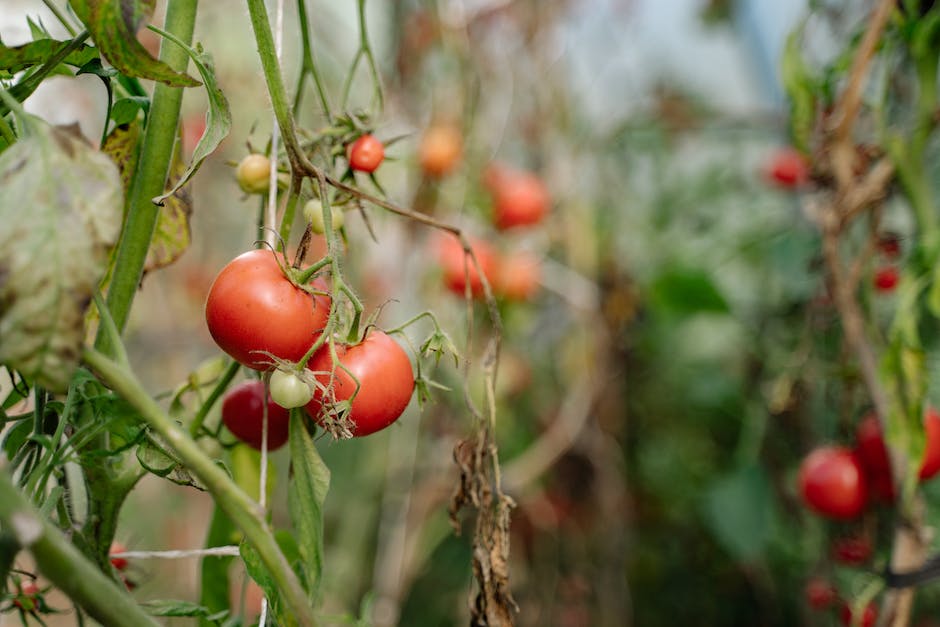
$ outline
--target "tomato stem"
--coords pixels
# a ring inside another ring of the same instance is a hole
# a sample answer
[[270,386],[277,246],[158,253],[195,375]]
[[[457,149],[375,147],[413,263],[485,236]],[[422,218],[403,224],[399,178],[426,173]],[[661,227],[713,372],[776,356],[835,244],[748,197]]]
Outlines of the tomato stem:
[[190,426],[190,434],[194,439],[199,435],[206,417],[216,402],[223,394],[239,370],[241,365],[236,361],[232,360],[228,365],[218,381],[195,415]]

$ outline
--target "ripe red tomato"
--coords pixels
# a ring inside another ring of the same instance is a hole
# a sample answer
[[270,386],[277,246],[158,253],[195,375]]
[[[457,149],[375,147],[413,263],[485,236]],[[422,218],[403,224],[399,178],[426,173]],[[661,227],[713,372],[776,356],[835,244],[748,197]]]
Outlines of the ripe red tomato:
[[[260,450],[262,446],[262,438],[265,397],[264,384],[258,380],[249,380],[239,384],[227,392],[222,403],[222,422],[235,437],[256,449]],[[267,403],[268,419],[268,450],[275,450],[287,443],[289,428],[289,412],[269,399]]]
[[[866,470],[874,492],[892,502],[895,496],[891,473],[890,461],[879,421],[874,413],[869,413],[859,423],[856,429],[856,450]],[[928,480],[940,472],[940,413],[930,406],[925,412],[924,421],[926,443],[924,454],[918,474],[921,481]]]
[[[257,370],[264,370],[270,367],[272,360],[262,352],[268,352],[281,359],[295,362],[300,360],[321,333],[327,322],[330,306],[330,298],[322,295],[313,296],[292,284],[284,275],[272,251],[258,248],[240,255],[223,268],[210,288],[206,305],[206,319],[210,333],[220,348],[244,365]],[[326,286],[321,280],[312,283],[325,292]]]
[[347,158],[351,169],[370,173],[375,171],[383,161],[384,157],[384,147],[381,141],[370,134],[364,134],[347,147]]
[[[351,346],[336,346],[338,360],[358,379],[360,387],[352,402],[349,418],[353,424],[352,431],[354,436],[365,436],[385,428],[397,420],[409,403],[415,384],[412,366],[407,354],[398,343],[382,331],[372,330],[361,343]],[[324,388],[330,385],[332,371],[333,401],[347,401],[356,391],[356,383],[344,369],[338,367],[334,368],[328,347],[324,347],[313,356],[308,365]],[[313,398],[306,406],[309,415],[319,421],[326,397],[322,388],[318,385]]]
[[[463,248],[458,239],[448,234],[445,234],[435,241],[434,246],[436,256],[443,272],[443,279],[446,287],[451,291],[460,296],[464,296],[468,273],[469,277],[471,292],[474,296],[481,296],[483,292],[483,285],[480,276],[470,258],[465,253]],[[492,284],[496,278],[498,265],[498,258],[496,253],[489,244],[482,240],[471,239],[470,244],[484,275]],[[468,272],[465,272],[465,258]]]
[[839,563],[856,566],[867,562],[872,555],[873,549],[871,541],[867,538],[863,537],[851,537],[837,538],[832,544],[832,554],[834,559]]
[[767,168],[767,175],[770,181],[780,187],[787,188],[796,188],[802,186],[808,181],[810,172],[809,165],[805,157],[798,151],[792,148],[784,148],[779,150],[773,155]]
[[548,212],[550,204],[550,197],[541,179],[533,173],[505,168],[494,167],[485,174],[485,183],[490,187],[493,198],[493,214],[494,224],[501,230],[540,223]]
[[873,279],[873,283],[876,289],[880,292],[890,292],[894,290],[899,281],[899,274],[897,269],[892,266],[885,266],[877,269]]
[[539,259],[533,255],[524,251],[511,253],[499,259],[498,270],[493,286],[496,293],[510,300],[524,301],[532,298],[538,291],[540,286],[541,268]]
[[860,461],[854,452],[844,447],[836,446],[826,446],[815,449],[802,462],[799,474],[799,484],[802,497],[807,506],[822,515],[838,519],[851,519],[862,513],[867,505],[867,491],[866,478]]
[[825,580],[817,577],[810,579],[807,583],[805,590],[805,594],[807,602],[813,609],[820,610],[828,608],[837,599],[837,594],[835,589],[832,584]]
[[443,124],[430,127],[423,137],[419,147],[419,159],[422,170],[428,177],[442,177],[454,170],[460,160],[462,151],[462,136],[459,129],[449,124]]
[[[127,568],[128,564],[127,558],[121,557],[111,557],[110,562],[115,569],[123,571]],[[113,541],[108,552],[112,555],[124,553],[128,550],[125,545],[118,541]]]
[[859,622],[853,622],[853,617],[851,607],[847,604],[843,604],[840,611],[840,621],[845,627],[860,625],[863,627],[874,627],[877,619],[877,606],[872,602],[867,605]]

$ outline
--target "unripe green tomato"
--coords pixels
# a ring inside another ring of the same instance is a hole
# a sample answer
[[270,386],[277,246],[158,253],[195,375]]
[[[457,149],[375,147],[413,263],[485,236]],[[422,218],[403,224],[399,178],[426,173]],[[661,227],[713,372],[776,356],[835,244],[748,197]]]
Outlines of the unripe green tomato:
[[263,194],[268,192],[270,185],[270,179],[271,163],[269,158],[263,154],[253,153],[244,157],[237,167],[236,176],[240,188],[245,192],[251,194]]
[[[325,226],[323,216],[322,203],[316,199],[310,199],[305,205],[303,210],[305,219],[311,226],[313,232],[319,234],[325,234]],[[334,230],[339,230],[344,225],[344,211],[339,207],[335,206],[331,206],[332,226]]]
[[270,395],[272,400],[278,405],[286,409],[294,408],[303,406],[310,401],[313,395],[313,389],[293,372],[281,370],[277,370],[272,373],[269,384]]

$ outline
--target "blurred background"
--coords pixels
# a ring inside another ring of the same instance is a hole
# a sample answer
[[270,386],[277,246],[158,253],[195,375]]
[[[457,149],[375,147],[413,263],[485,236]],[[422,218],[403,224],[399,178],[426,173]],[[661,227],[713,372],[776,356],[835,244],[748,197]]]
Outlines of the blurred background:
[[[825,524],[799,507],[793,482],[799,458],[813,443],[839,435],[852,417],[834,401],[838,340],[832,340],[835,316],[821,281],[818,234],[801,213],[799,196],[769,175],[773,159],[788,143],[787,111],[778,68],[787,35],[806,14],[799,0],[406,0],[368,3],[369,27],[387,102],[374,134],[390,144],[377,177],[390,199],[463,227],[491,247],[509,275],[535,279],[499,299],[505,336],[498,382],[498,436],[505,489],[515,500],[511,573],[520,626],[836,625],[837,614],[810,612],[803,591],[809,578],[828,569],[830,540],[859,530]],[[330,617],[367,615],[375,625],[443,626],[465,623],[472,591],[469,534],[453,535],[446,509],[456,480],[451,448],[471,430],[458,372],[443,360],[433,376],[449,388],[420,410],[415,401],[395,427],[364,439],[319,444],[333,477],[327,504],[323,610]],[[154,393],[171,391],[203,362],[219,354],[204,325],[204,298],[216,271],[255,241],[258,199],[241,194],[231,164],[269,140],[272,118],[246,10],[230,0],[201,0],[196,38],[212,56],[234,117],[234,131],[193,180],[192,246],[176,264],[146,276],[129,327],[132,363]],[[433,232],[370,207],[374,240],[359,212],[348,212],[347,271],[370,311],[384,304],[378,324],[391,328],[429,308],[461,348],[478,358],[480,346],[465,346],[466,307],[447,287]],[[133,550],[201,547],[211,507],[209,497],[149,477],[131,496],[118,537]],[[493,201],[483,181],[495,162],[535,173],[552,198],[549,216],[538,225],[501,231],[492,226]],[[354,4],[309,0],[316,59],[335,104],[359,38]],[[28,107],[55,122],[79,121],[88,138],[100,136],[105,91],[95,77],[58,78],[30,99]],[[198,598],[197,560],[135,562],[139,598]],[[418,149],[428,128],[445,124],[460,130],[464,154],[453,172],[439,179],[422,174]],[[56,22],[39,0],[4,0],[0,33],[7,46],[29,41],[28,14],[56,32]],[[193,89],[184,97],[183,143],[190,152],[202,129],[205,95]],[[287,2],[283,62],[289,87],[298,75],[299,42],[294,4]],[[274,521],[286,524],[286,452],[275,453]],[[302,127],[316,130],[324,121],[309,85],[297,118]],[[372,86],[363,70],[353,84],[352,102],[367,107]],[[918,617],[937,612],[940,601],[928,588],[918,598]],[[847,571],[836,574],[847,594],[865,583]],[[485,310],[475,304],[476,337],[488,333]],[[846,2],[843,10],[850,16],[866,3]],[[480,381],[473,375],[470,390],[479,397]]]

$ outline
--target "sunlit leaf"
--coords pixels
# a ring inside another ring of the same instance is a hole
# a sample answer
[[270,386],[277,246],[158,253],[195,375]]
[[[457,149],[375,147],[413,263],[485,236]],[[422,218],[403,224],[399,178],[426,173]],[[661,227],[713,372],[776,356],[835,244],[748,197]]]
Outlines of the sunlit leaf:
[[36,379],[38,383],[56,391],[64,391],[78,364],[84,332],[84,312],[105,270],[109,251],[119,236],[123,198],[118,170],[107,156],[88,145],[75,130],[57,129],[34,119],[30,133],[0,155],[0,329],[0,363]]
[[166,64],[152,57],[136,38],[136,33],[153,12],[156,0],[70,0],[70,5],[86,27],[106,60],[123,74],[159,81],[175,87],[197,86],[199,82],[184,73],[176,72]]

